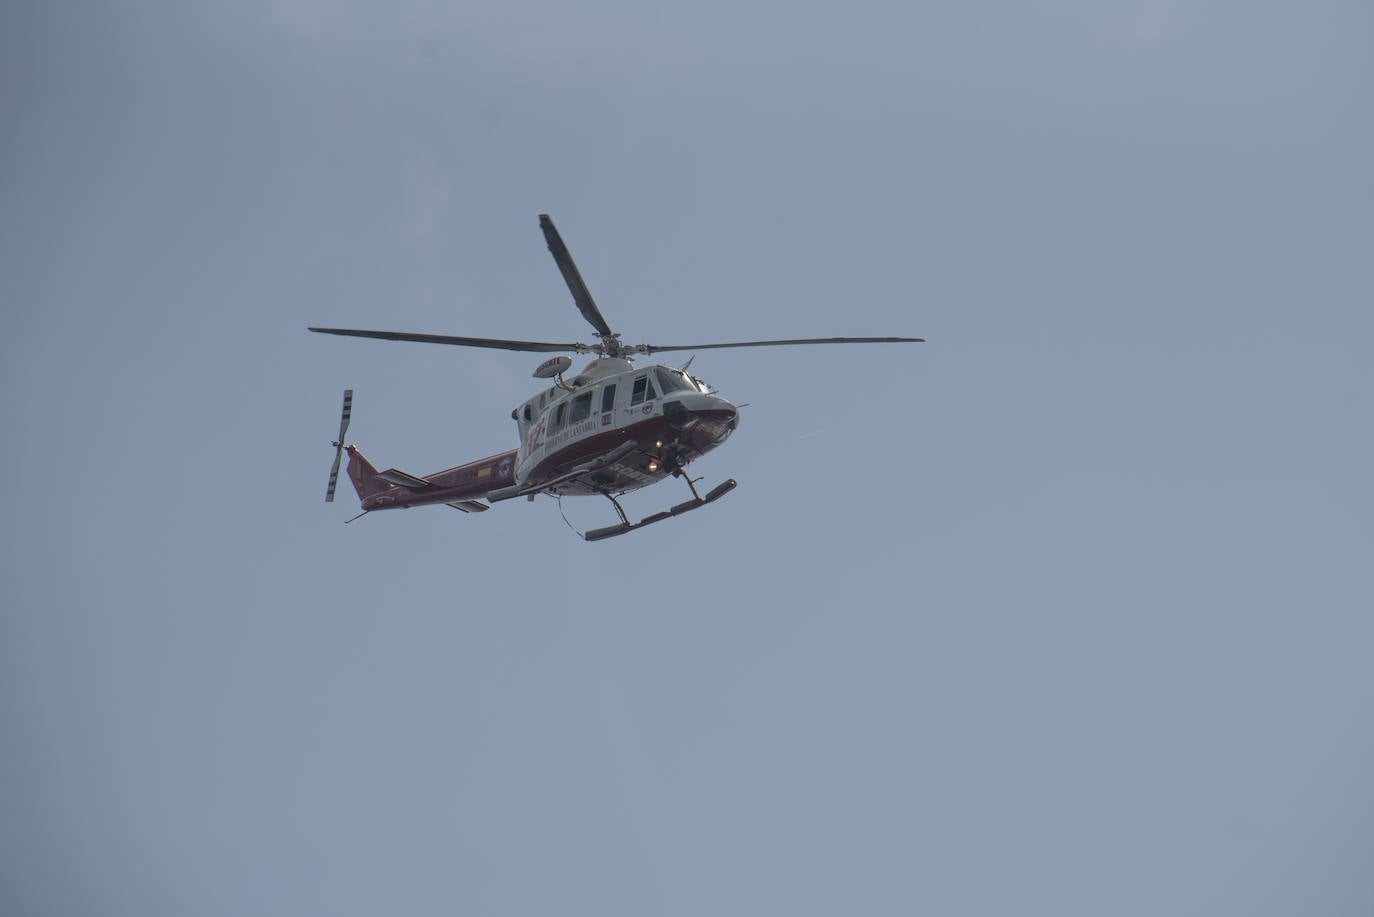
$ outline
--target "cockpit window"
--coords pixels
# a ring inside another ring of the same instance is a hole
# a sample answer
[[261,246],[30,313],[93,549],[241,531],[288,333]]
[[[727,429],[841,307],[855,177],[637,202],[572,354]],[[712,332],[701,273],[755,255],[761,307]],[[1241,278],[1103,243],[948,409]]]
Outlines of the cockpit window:
[[656,373],[662,391],[665,395],[673,391],[691,391],[695,389],[687,380],[684,375],[680,372],[662,367],[656,367]]
[[548,427],[550,434],[559,430],[564,426],[568,405],[566,401],[562,401],[553,410],[551,419]]
[[616,385],[613,383],[605,386],[603,390],[602,397],[601,410],[603,413],[613,411],[615,402]]
[[589,391],[575,397],[572,401],[571,410],[569,418],[569,423],[576,423],[589,417],[591,412],[591,404],[593,392]]
[[654,400],[657,396],[652,383],[646,375],[635,378],[633,383],[631,401],[632,406],[641,404],[642,402]]

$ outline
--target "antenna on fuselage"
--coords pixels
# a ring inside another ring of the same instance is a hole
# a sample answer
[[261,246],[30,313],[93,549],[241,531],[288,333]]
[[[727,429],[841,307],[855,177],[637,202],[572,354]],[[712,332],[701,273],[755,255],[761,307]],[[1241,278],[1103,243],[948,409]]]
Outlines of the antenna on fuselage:
[[556,378],[556,383],[558,387],[566,391],[574,391],[573,387],[564,380],[563,374],[572,364],[571,358],[564,356],[558,356],[549,359],[540,364],[533,373],[533,377],[543,379]]

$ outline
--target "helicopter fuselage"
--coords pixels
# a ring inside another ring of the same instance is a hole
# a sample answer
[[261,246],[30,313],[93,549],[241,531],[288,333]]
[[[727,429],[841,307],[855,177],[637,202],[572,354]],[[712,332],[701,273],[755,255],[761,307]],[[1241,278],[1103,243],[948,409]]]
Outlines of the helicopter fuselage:
[[349,447],[349,475],[359,490],[364,511],[447,503],[470,512],[484,507],[474,501],[537,491],[558,495],[621,494],[642,488],[682,471],[686,465],[722,444],[738,425],[739,409],[685,372],[665,366],[636,367],[624,359],[602,358],[592,361],[570,384],[563,381],[531,398],[512,412],[521,436],[520,447],[421,478],[393,469],[378,473],[355,448]]
[[[552,481],[546,492],[563,495],[627,492],[655,483],[720,445],[738,426],[738,410],[733,404],[710,391],[704,383],[682,371],[664,366],[636,367],[624,359],[602,358],[593,361],[569,384],[564,382],[535,396],[513,411],[522,439],[515,460],[515,479],[524,486],[539,486]],[[624,452],[612,462],[567,476],[598,458],[618,451]]]

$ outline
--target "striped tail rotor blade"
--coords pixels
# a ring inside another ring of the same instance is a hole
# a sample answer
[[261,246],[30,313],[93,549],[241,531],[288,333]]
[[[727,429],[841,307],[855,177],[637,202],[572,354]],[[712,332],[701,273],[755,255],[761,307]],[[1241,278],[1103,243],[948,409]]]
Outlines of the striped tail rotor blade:
[[336,455],[330,473],[326,496],[326,502],[333,502],[345,443],[345,436],[350,423],[353,393],[353,389],[347,389],[344,393],[338,439],[333,444],[336,449]]
[[329,477],[327,492],[326,497],[326,502],[333,502],[340,468],[343,450],[340,446],[336,451],[336,456]]
[[353,389],[347,389],[344,393],[340,429],[338,440],[340,444],[342,444],[351,419],[351,412],[353,393]]

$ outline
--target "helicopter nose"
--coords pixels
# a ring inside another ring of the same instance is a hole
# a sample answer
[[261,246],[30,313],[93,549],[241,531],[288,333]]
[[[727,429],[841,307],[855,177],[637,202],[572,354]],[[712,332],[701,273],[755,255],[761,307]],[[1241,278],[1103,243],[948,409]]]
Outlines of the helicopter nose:
[[663,415],[670,425],[679,431],[685,431],[690,428],[702,434],[706,434],[705,438],[718,441],[729,435],[738,424],[738,408],[724,398],[703,393],[693,393],[665,402],[663,406]]
[[725,399],[717,396],[710,396],[717,404],[714,409],[720,411],[728,421],[732,428],[737,425],[738,421],[739,413],[737,406]]
[[704,413],[714,415],[720,420],[732,423],[737,422],[739,412],[736,406],[724,398],[716,395],[705,395],[706,403],[699,409]]
[[737,411],[734,405],[719,396],[702,393],[682,394],[663,403],[663,413],[671,420],[677,418],[685,420],[702,415],[715,415],[716,419],[736,415]]

